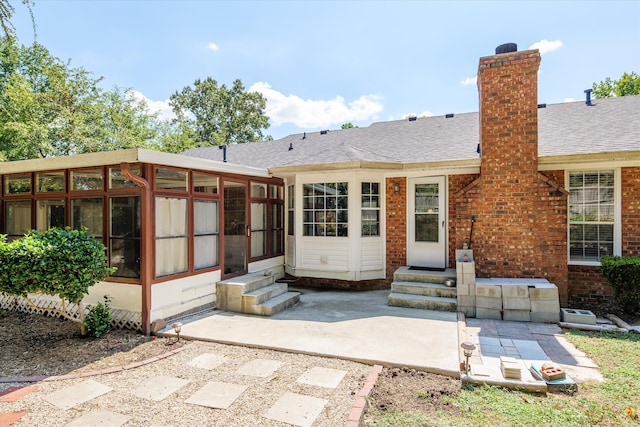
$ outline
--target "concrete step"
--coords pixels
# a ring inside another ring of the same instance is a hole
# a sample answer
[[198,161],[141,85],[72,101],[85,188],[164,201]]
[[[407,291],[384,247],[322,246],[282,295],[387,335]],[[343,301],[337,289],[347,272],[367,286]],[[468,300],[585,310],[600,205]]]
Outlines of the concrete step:
[[250,292],[265,286],[272,285],[275,281],[275,275],[265,275],[262,273],[251,273],[248,274],[225,280],[218,282],[218,284],[230,287],[236,289],[236,292],[241,291],[242,294]]
[[282,294],[286,293],[288,289],[288,285],[285,283],[276,283],[266,286],[260,288],[243,294],[243,304],[249,306],[253,306],[258,305],[270,299]]
[[443,311],[457,311],[457,298],[445,298],[423,295],[417,295],[397,293],[392,292],[388,298],[388,304],[391,306],[397,306],[401,307],[425,309]]
[[436,283],[406,282],[405,281],[399,282],[394,281],[391,285],[391,292],[395,293],[421,295],[450,298],[457,298],[457,291],[455,287],[449,287],[442,284]]
[[413,270],[410,270],[408,266],[404,266],[397,269],[394,273],[394,281],[401,282],[411,282],[434,283],[438,283],[443,284],[448,279],[456,279],[456,269],[448,268],[444,271]]
[[300,299],[300,292],[295,292],[290,291],[283,294],[277,296],[266,301],[261,304],[254,306],[254,311],[250,314],[255,314],[267,316],[270,316],[296,304]]

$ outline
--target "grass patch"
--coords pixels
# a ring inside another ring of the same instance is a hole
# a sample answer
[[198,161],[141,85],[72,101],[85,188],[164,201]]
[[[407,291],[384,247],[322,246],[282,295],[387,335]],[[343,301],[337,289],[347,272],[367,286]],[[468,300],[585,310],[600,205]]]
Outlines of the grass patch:
[[[637,415],[640,411],[640,335],[625,333],[605,333],[571,330],[564,333],[565,338],[600,366],[605,382],[580,383],[578,394],[571,396],[560,394],[536,395],[489,386],[465,386],[457,396],[450,396],[445,399],[455,411],[441,407],[426,420],[421,419],[417,413],[400,411],[378,414],[375,424],[368,424],[375,427],[400,426],[531,426],[541,427],[554,426],[640,426],[640,419]],[[414,399],[425,399],[423,393],[418,392]]]

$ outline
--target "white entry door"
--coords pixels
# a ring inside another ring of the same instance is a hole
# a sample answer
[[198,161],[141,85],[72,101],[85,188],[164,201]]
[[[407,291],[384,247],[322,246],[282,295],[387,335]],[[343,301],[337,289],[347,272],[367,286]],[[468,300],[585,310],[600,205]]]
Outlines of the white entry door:
[[412,178],[408,180],[408,215],[407,240],[408,246],[407,250],[408,264],[417,267],[446,268],[446,209],[445,176],[433,177]]

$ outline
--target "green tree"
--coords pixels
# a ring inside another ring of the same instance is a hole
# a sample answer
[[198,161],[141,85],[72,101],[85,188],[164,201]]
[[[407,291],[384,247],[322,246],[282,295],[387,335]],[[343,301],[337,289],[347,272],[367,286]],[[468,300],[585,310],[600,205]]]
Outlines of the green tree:
[[[15,12],[15,8],[14,7],[9,0],[0,0],[0,27],[4,33],[7,37],[15,35],[15,28],[11,20]],[[31,17],[33,27],[34,31],[34,36],[36,32],[35,29],[36,28],[32,9],[33,3],[31,0],[21,0],[21,3],[26,6]]]
[[358,128],[358,126],[354,125],[350,122],[348,122],[343,124],[342,123],[341,129],[347,129],[354,128]]
[[170,102],[182,131],[188,132],[189,136],[195,138],[190,145],[198,147],[251,142],[269,139],[263,135],[263,131],[269,127],[268,118],[265,113],[266,99],[259,92],[247,92],[240,79],[236,79],[230,88],[223,84],[219,86],[216,80],[208,76],[205,80],[195,80],[193,87],[187,86],[171,95]]
[[138,147],[144,147],[156,137],[155,117],[146,113],[145,103],[127,95],[127,91],[116,87],[110,91],[105,91],[98,86],[102,78],[95,78],[83,68],[74,68],[51,55],[44,46],[36,43],[30,46],[20,46],[14,37],[6,37],[0,43],[0,160],[16,160]]
[[618,80],[613,80],[609,77],[599,83],[593,82],[593,93],[596,98],[605,98],[635,95],[640,95],[640,75],[634,72],[629,73],[625,72]]

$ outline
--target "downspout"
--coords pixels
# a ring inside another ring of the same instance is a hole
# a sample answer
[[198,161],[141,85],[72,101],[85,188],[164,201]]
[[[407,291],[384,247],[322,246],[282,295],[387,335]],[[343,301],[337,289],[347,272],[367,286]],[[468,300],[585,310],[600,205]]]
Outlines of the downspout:
[[150,335],[151,286],[151,281],[152,277],[151,264],[148,259],[152,253],[152,223],[147,219],[152,218],[152,209],[151,188],[148,181],[141,177],[132,173],[128,163],[122,163],[120,165],[123,176],[129,180],[143,187],[141,214],[141,241],[142,245],[141,250],[141,266],[142,302],[142,329],[145,335]]

